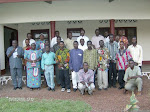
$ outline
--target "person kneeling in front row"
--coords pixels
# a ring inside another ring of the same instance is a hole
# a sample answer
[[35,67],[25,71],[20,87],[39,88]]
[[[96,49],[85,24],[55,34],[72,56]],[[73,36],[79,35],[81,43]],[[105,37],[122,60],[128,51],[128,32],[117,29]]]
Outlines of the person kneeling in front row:
[[142,87],[142,78],[141,71],[139,67],[134,65],[134,61],[131,59],[129,61],[129,66],[126,71],[124,78],[125,83],[126,81],[125,90],[134,91],[136,87],[138,88],[138,92],[137,95],[141,95]]
[[93,70],[89,69],[88,68],[88,64],[89,63],[85,62],[83,64],[83,70],[82,68],[79,72],[79,81],[78,88],[83,96],[84,94],[85,93],[83,92],[88,91],[88,94],[91,95],[93,94],[93,90],[95,89],[94,80],[94,75]]

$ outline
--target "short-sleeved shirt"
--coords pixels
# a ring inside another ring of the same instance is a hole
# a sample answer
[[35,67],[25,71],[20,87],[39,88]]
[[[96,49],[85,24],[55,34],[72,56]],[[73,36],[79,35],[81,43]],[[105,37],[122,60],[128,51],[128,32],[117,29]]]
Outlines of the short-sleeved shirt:
[[88,40],[89,42],[89,38],[86,36],[79,36],[77,39],[79,45],[81,45],[80,40],[80,39],[84,39],[85,43],[84,43],[86,47],[87,45]]
[[[65,48],[63,50],[59,49],[56,51],[56,57],[55,55],[56,61],[59,61],[59,64],[58,65],[59,69],[69,69],[69,63],[70,57],[69,50]],[[63,67],[59,65],[62,64],[63,66]]]
[[[124,80],[125,82],[129,82],[127,81],[128,77],[136,76],[140,75],[138,76],[141,76],[141,71],[139,67],[138,66],[134,66],[133,71],[129,66],[127,69],[125,73]],[[128,81],[135,81],[137,79],[131,79]]]
[[82,70],[79,70],[79,82],[93,83],[94,81],[94,74],[93,70],[89,69],[88,70],[85,74],[84,69],[80,69]]
[[110,60],[114,60],[115,62],[116,58],[116,54],[118,53],[118,45],[116,41],[112,42],[114,43],[107,42],[106,44],[106,48],[107,47],[110,53]]
[[[13,57],[13,53],[9,58],[9,62],[10,68],[22,68],[22,59],[17,57],[15,58]],[[19,56],[23,56],[24,54],[24,50],[22,49],[23,48],[18,46],[14,52],[15,53],[16,51]],[[13,46],[12,46],[8,48],[6,53],[7,55],[7,57],[14,48]]]
[[70,50],[74,49],[74,48],[73,44],[74,40],[68,38],[63,42],[65,42],[66,48]]
[[93,69],[93,71],[96,66],[97,68],[97,50],[96,49],[88,50],[88,49],[84,51],[83,56],[83,62],[87,62],[89,66],[89,69]]
[[98,60],[97,58],[98,62],[98,68],[102,71],[106,70],[107,68],[108,60],[110,57],[110,55],[108,49],[105,47],[101,48],[99,48],[97,49],[98,57],[97,56]]
[[128,65],[128,60],[132,58],[131,54],[129,50],[124,49],[123,54],[121,54],[120,48],[119,51],[116,55],[116,58],[118,62],[118,66],[117,64],[119,70],[126,70]]
[[56,53],[56,51],[60,48],[59,44],[56,43],[53,47],[54,53]]
[[55,59],[55,53],[53,52],[46,53],[46,51],[42,56],[41,64],[41,68],[44,70],[45,67],[43,66],[47,65],[51,65],[56,64]]
[[105,44],[105,38],[101,35],[98,36],[93,36],[91,40],[93,45],[96,47],[94,48],[99,48],[100,47],[99,42],[101,40],[103,40]]

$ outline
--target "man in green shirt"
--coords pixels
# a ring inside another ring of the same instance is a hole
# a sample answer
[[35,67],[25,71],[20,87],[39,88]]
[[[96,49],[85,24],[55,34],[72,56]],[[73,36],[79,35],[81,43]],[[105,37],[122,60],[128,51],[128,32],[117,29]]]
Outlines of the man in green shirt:
[[142,77],[140,69],[138,66],[135,66],[133,59],[130,59],[129,62],[129,66],[126,71],[124,78],[125,83],[126,81],[125,90],[134,91],[134,90],[137,86],[138,89],[138,91],[137,95],[141,95],[142,85]]
[[97,50],[92,48],[92,42],[90,41],[87,42],[88,49],[84,51],[83,58],[83,62],[87,62],[89,66],[89,69],[95,70],[97,67]]

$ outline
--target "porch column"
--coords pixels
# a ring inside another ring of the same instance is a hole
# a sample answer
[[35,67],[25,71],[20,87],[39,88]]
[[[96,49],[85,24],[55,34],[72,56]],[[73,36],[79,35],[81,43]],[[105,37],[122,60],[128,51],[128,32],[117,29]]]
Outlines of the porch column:
[[[2,25],[0,25],[0,49],[1,47],[0,54],[0,65],[1,69],[0,67],[1,71],[5,71],[5,56],[4,43],[4,26]],[[3,74],[3,73],[2,72],[2,74]]]
[[51,40],[55,35],[55,21],[51,21],[50,23],[51,31]]
[[115,21],[116,20],[112,19],[110,21],[110,33],[114,35],[115,33]]

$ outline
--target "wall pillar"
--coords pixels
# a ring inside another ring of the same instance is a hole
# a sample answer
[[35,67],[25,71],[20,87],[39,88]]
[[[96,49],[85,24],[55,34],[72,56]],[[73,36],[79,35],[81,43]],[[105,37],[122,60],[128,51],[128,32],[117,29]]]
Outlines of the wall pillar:
[[55,21],[51,21],[50,23],[51,33],[51,40],[54,36],[55,38]]
[[116,20],[112,19],[110,21],[110,33],[114,35],[115,33],[115,21]]
[[0,62],[1,66],[0,64],[1,68],[0,67],[2,74],[4,74],[5,70],[5,56],[4,43],[4,26],[2,25],[0,25],[0,49],[1,47],[0,54]]

